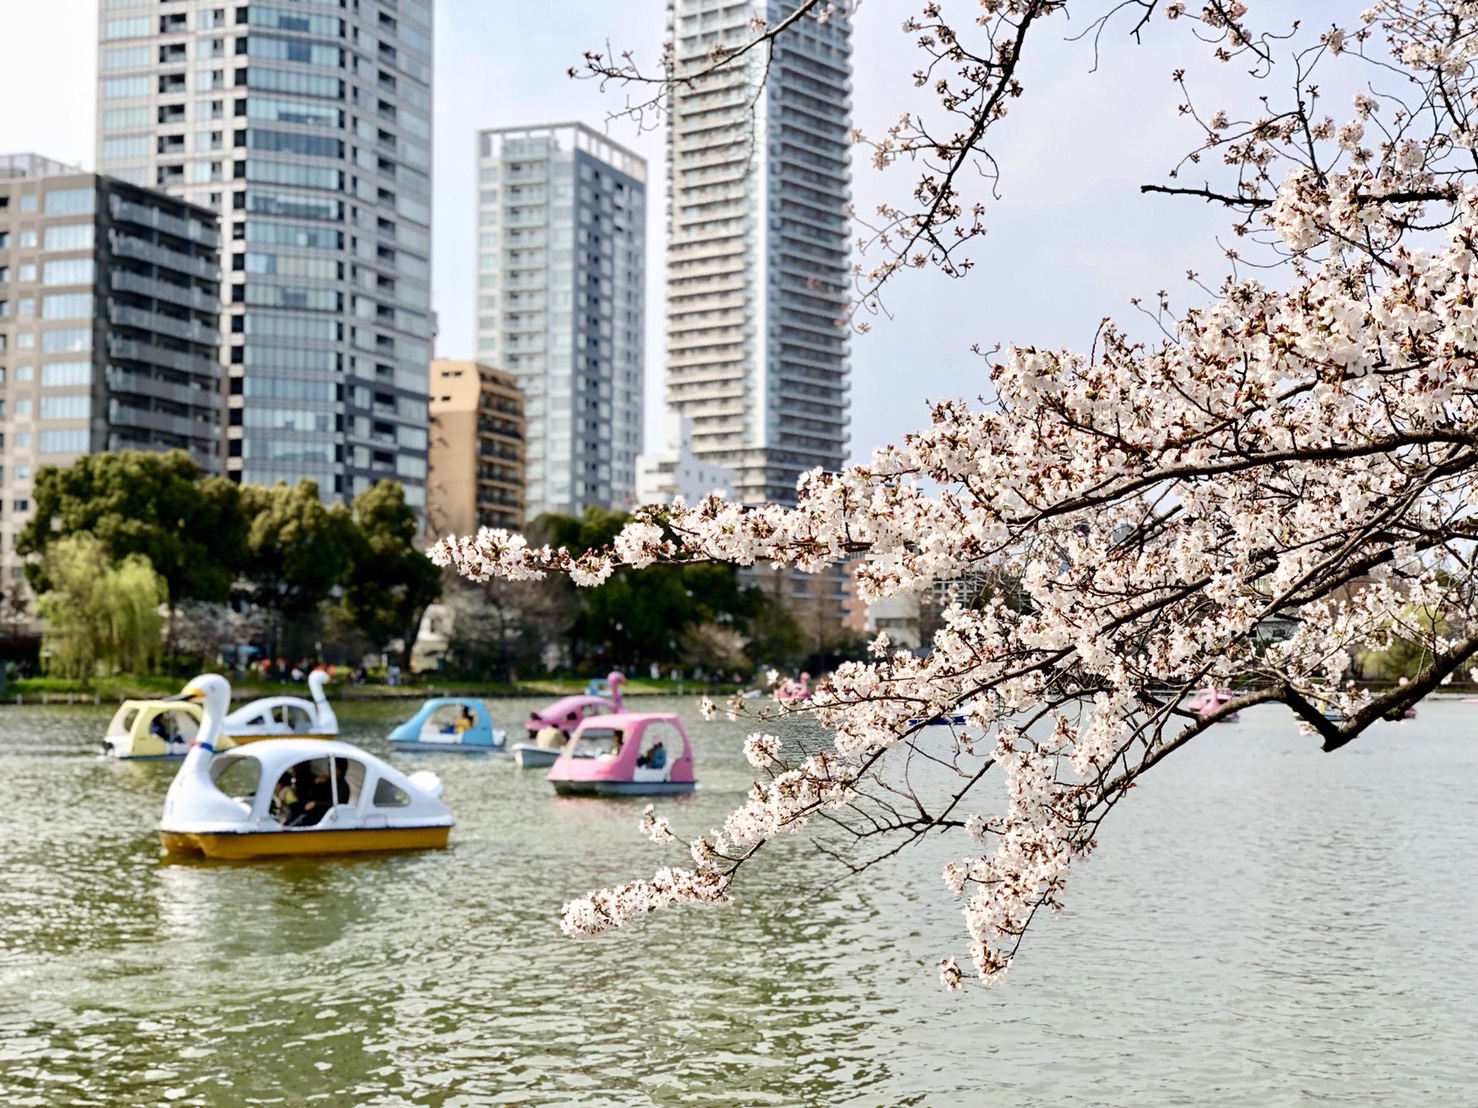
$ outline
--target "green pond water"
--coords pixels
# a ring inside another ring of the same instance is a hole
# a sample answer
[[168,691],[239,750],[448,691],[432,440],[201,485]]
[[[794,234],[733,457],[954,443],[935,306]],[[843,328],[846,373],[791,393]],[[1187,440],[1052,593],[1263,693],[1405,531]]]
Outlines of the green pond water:
[[[1250,711],[1169,759],[1108,821],[1096,856],[1072,877],[1063,914],[1041,920],[1003,987],[943,993],[934,969],[941,954],[965,955],[959,907],[939,878],[943,862],[966,848],[941,839],[845,883],[805,833],[774,844],[722,910],[666,912],[598,941],[562,938],[558,910],[568,898],[684,858],[637,833],[642,801],[564,799],[504,758],[390,754],[385,735],[415,704],[340,704],[344,737],[404,767],[434,769],[457,819],[448,851],[243,864],[164,861],[154,830],[174,765],[112,763],[95,755],[108,708],[0,707],[0,1105],[1063,1105],[1478,1104],[1478,706],[1446,698],[1329,756],[1275,707]],[[694,741],[699,791],[657,802],[680,835],[710,829],[743,798],[752,776],[741,752],[744,723],[699,721],[691,698],[639,701],[640,708],[682,713]],[[537,702],[493,701],[495,720],[516,725]]]

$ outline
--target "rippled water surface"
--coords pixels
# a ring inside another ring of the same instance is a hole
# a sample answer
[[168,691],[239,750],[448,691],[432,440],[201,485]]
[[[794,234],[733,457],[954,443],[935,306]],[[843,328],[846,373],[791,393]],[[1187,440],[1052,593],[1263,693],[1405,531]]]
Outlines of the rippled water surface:
[[[1328,756],[1274,707],[1250,711],[1169,759],[1109,820],[1094,859],[1073,877],[1064,914],[1041,922],[1004,988],[943,994],[933,968],[942,953],[964,955],[958,907],[938,880],[948,841],[818,893],[835,869],[800,836],[779,844],[719,912],[665,912],[623,933],[584,943],[560,938],[557,912],[564,899],[677,859],[635,833],[642,802],[557,799],[540,772],[520,772],[506,760],[438,755],[392,757],[439,772],[457,820],[448,851],[350,859],[244,864],[163,862],[154,828],[174,766],[109,763],[94,755],[108,709],[0,707],[0,1104],[465,1104],[1472,1105],[1478,1102],[1478,953],[1478,706],[1443,699]],[[680,834],[714,827],[748,789],[740,723],[692,723],[700,791],[660,803]],[[388,727],[415,706],[342,703],[344,737],[384,756]],[[523,719],[531,702],[493,702],[498,720]],[[695,720],[692,701],[641,701]]]

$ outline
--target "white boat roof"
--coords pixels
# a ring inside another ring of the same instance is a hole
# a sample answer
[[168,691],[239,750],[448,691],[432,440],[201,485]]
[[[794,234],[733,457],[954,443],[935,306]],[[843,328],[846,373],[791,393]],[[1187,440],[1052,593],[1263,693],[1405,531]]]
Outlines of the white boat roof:
[[406,776],[375,755],[349,743],[336,740],[285,737],[261,739],[216,752],[220,755],[250,756],[262,763],[264,774],[275,774],[289,766],[305,760],[335,757],[353,758],[383,768],[398,777]]

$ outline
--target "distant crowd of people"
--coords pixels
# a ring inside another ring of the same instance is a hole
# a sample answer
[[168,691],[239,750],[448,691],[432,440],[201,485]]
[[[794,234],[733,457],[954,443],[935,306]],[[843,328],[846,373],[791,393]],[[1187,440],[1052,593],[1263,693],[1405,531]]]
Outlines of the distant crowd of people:
[[[302,658],[294,661],[283,657],[259,659],[248,664],[246,668],[246,676],[253,676],[265,681],[302,683],[315,668],[326,669],[331,681],[335,679],[343,668],[330,663],[321,663],[309,658]],[[348,671],[347,680],[354,685],[364,685],[369,679],[368,670],[361,664]],[[400,685],[402,676],[401,666],[392,663],[386,668],[385,683],[389,685]]]

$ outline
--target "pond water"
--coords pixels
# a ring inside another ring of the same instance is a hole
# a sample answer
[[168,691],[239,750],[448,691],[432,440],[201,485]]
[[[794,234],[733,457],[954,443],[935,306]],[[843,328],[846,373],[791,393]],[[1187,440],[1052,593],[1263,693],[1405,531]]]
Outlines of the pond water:
[[[457,822],[448,851],[239,865],[163,861],[154,828],[174,766],[108,762],[95,755],[108,708],[0,707],[0,1104],[15,1105],[543,1104],[690,1105],[1477,1104],[1478,705],[1440,698],[1404,724],[1384,723],[1346,750],[1326,756],[1276,707],[1249,710],[1167,760],[1109,819],[1096,856],[1071,879],[1064,913],[1040,922],[1003,987],[943,993],[934,968],[943,953],[965,957],[959,908],[938,877],[954,846],[941,840],[844,884],[803,834],[775,844],[723,910],[666,912],[599,941],[564,940],[557,924],[562,901],[679,859],[637,834],[642,802],[556,798],[541,772],[519,771],[507,759],[389,754],[385,735],[415,704],[341,703],[344,737],[398,763],[440,773]],[[699,722],[691,699],[641,699],[641,710],[677,710],[690,724],[700,785],[695,795],[658,801],[679,834],[715,827],[749,787],[742,723]],[[495,720],[518,722],[534,702],[493,701]]]

